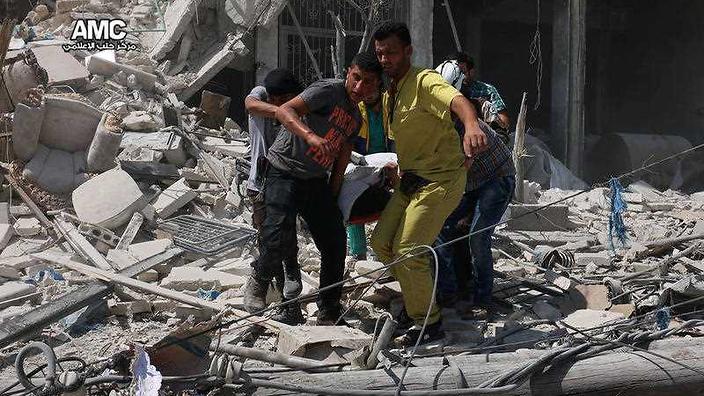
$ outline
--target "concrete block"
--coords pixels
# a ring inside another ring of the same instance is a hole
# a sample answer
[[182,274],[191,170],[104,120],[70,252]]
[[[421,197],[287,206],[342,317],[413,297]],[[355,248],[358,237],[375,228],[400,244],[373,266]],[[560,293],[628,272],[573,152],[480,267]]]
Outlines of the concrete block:
[[82,101],[61,96],[44,95],[45,111],[39,142],[49,148],[62,150],[70,153],[87,150],[92,142],[96,129],[102,117],[102,112]]
[[29,255],[24,255],[24,256],[0,258],[0,266],[4,267],[8,267],[12,268],[16,270],[22,270],[38,263],[40,261],[34,258]]
[[180,137],[172,132],[164,131],[159,132],[151,132],[147,133],[135,132],[127,132],[123,133],[120,145],[121,148],[126,149],[133,149],[137,148],[161,151],[165,151],[177,149],[178,147],[182,146],[182,141]]
[[151,114],[144,111],[133,111],[123,118],[121,126],[127,130],[132,131],[155,131],[158,127],[158,123]]
[[72,55],[61,48],[61,46],[39,46],[31,49],[36,59],[39,66],[46,71],[49,86],[56,85],[67,85],[75,87],[79,87],[84,84],[89,76],[88,70]]
[[[567,316],[563,321],[567,324],[578,329],[582,330],[607,324],[607,323],[617,321],[624,318],[624,314],[617,312],[606,311],[587,309],[582,309],[574,312]],[[573,330],[567,330],[572,334]]]
[[145,313],[152,313],[152,307],[150,302],[146,300],[135,300],[128,302],[116,302],[112,304],[109,304],[109,311],[111,315],[120,316],[127,316]]
[[[15,206],[10,206],[9,210],[11,215],[15,217],[28,216],[32,214],[32,211],[25,205],[13,205]],[[7,224],[7,222],[3,222],[3,224]]]
[[585,266],[590,263],[594,263],[599,267],[609,267],[612,265],[613,259],[607,252],[599,252],[595,253],[574,253],[575,263],[578,266]]
[[89,171],[95,173],[106,171],[115,167],[117,162],[115,160],[118,153],[122,136],[122,130],[114,124],[119,120],[115,117],[106,113],[103,116],[99,124],[87,153],[86,164]]
[[249,276],[252,270],[252,265],[251,267],[252,259],[250,258],[229,258],[214,265],[215,269],[232,274],[245,277]]
[[526,214],[540,207],[539,205],[510,205],[511,219],[508,223],[507,228],[513,230],[542,231],[559,231],[572,228],[572,225],[568,219],[568,207],[565,205],[558,205],[545,208],[536,213]]
[[173,214],[179,209],[195,198],[197,195],[195,191],[189,186],[185,178],[181,178],[162,192],[152,204],[154,207],[158,216],[163,219],[167,218]]
[[143,208],[146,202],[141,199],[142,193],[134,180],[123,170],[116,168],[99,175],[89,180],[72,192],[72,200],[74,208],[79,219],[84,222],[101,226],[110,229],[115,228],[129,221],[133,213]]
[[24,218],[20,218],[14,223],[13,227],[17,235],[22,236],[32,236],[40,234],[42,232],[43,228],[40,222],[37,218],[33,217],[26,217]]
[[36,292],[36,287],[30,284],[22,282],[13,281],[11,282],[7,282],[1,285],[0,286],[0,301],[4,301],[21,297]]
[[136,258],[140,261],[164,252],[168,249],[173,246],[173,241],[170,239],[158,239],[150,241],[144,242],[129,245],[128,250],[132,256]]
[[113,263],[117,265],[121,269],[123,269],[140,261],[127,251],[119,249],[109,249],[106,257],[108,261]]
[[159,273],[155,270],[151,269],[137,276],[137,279],[144,282],[148,282],[150,283],[157,282],[159,277]]
[[280,333],[277,348],[278,352],[295,356],[307,356],[307,352],[323,343],[330,348],[341,348],[353,350],[363,347],[371,342],[371,335],[365,333],[357,329],[350,328],[345,326],[298,326],[282,329]]
[[221,291],[233,288],[239,288],[245,284],[247,278],[212,269],[206,270],[196,267],[176,267],[171,270],[168,276],[161,281],[161,286],[174,290],[182,291],[185,290],[196,291],[200,288],[207,290],[213,289]]
[[15,233],[14,232],[14,228],[9,224],[0,224],[0,249],[5,249],[10,241],[12,237]]

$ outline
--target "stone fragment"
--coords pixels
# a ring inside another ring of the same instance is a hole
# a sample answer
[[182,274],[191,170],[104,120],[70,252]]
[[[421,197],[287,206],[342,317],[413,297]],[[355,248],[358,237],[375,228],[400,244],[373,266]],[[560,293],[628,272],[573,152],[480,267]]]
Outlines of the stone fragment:
[[56,5],[56,13],[59,14],[68,12],[74,9],[74,8],[88,4],[91,0],[57,0]]
[[146,282],[152,283],[153,282],[157,282],[159,277],[159,273],[155,270],[151,269],[147,271],[142,273],[137,276],[137,279],[141,281]]
[[144,111],[134,111],[124,117],[122,121],[121,126],[127,130],[134,131],[152,131],[157,129],[158,125],[156,121],[151,114]]
[[140,261],[161,253],[165,252],[169,248],[173,246],[173,242],[171,239],[167,239],[163,238],[129,245],[128,250],[136,259]]
[[[363,275],[365,278],[374,279],[378,277],[383,273],[384,269],[384,264],[380,262],[376,261],[368,260],[360,260],[355,263],[355,269],[359,275]],[[389,274],[388,270],[386,274]]]
[[150,313],[152,310],[151,303],[146,300],[135,300],[128,302],[114,302],[108,305],[110,314],[117,316],[127,316],[144,313]]
[[307,356],[311,349],[322,344],[331,349],[340,348],[350,350],[354,350],[370,344],[371,336],[357,329],[350,328],[345,326],[297,326],[282,329],[280,333],[277,348],[278,352],[295,356]]
[[129,221],[133,213],[141,209],[147,202],[140,199],[143,195],[136,183],[129,174],[119,168],[114,168],[89,180],[72,192],[72,200],[76,213],[80,221],[101,226],[110,229],[115,228]]
[[243,158],[249,151],[248,143],[234,140],[227,141],[221,138],[207,136],[202,140],[203,147],[207,150],[235,158]]
[[195,198],[197,194],[188,184],[185,178],[181,178],[166,189],[157,197],[156,201],[152,203],[158,216],[163,219],[167,218],[173,214],[179,209]]
[[42,232],[43,228],[40,222],[37,218],[33,217],[24,217],[19,219],[14,223],[13,227],[17,235],[25,237],[28,236],[32,236],[40,234]]
[[0,278],[3,278],[11,280],[18,280],[20,279],[22,275],[20,273],[17,269],[10,266],[0,265]]
[[197,291],[198,289],[223,291],[233,288],[239,288],[245,284],[246,278],[216,270],[204,270],[198,267],[176,267],[171,270],[168,276],[161,281],[161,286],[174,290],[182,291],[184,290]]

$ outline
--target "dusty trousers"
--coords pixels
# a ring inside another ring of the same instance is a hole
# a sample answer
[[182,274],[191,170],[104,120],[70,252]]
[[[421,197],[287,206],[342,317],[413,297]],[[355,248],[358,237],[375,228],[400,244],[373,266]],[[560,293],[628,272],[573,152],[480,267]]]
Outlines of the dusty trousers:
[[[260,253],[262,250],[262,226],[266,217],[266,206],[263,192],[247,189],[247,195],[252,205],[252,222],[254,227],[259,233],[257,237],[257,242]],[[286,272],[291,273],[300,271],[300,267],[298,263],[298,255],[297,240],[293,239],[290,246],[284,248],[283,263],[274,275],[275,286],[279,291],[283,293],[284,277],[284,266]],[[251,264],[254,268],[256,265],[256,261]]]
[[[433,282],[431,265],[436,265],[427,249],[418,248],[419,245],[432,245],[440,232],[445,220],[458,205],[465,187],[466,173],[464,169],[459,169],[455,172],[448,173],[441,181],[432,181],[409,196],[397,188],[383,212],[372,236],[371,246],[381,263],[388,264],[407,254],[415,256],[391,267],[390,272],[400,282],[407,314],[418,324],[423,324],[432,296]],[[432,308],[428,323],[432,324],[438,321],[440,317],[438,306],[434,304]],[[425,253],[419,256],[415,253]]]
[[[333,196],[326,178],[303,179],[297,178],[272,166],[268,171],[264,193],[265,198],[266,214],[261,230],[261,247],[259,260],[254,264],[254,276],[259,279],[268,281],[273,278],[292,245],[296,245],[296,216],[300,215],[308,226],[315,244],[321,255],[320,288],[342,281],[346,248],[346,235],[342,215]],[[340,302],[342,285],[322,292],[318,298],[318,305],[322,315],[336,315],[340,313]]]

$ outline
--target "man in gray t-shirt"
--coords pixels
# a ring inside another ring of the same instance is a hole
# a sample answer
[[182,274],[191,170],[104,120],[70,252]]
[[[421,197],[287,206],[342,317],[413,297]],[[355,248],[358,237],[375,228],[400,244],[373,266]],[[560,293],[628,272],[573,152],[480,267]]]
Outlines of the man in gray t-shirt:
[[[266,213],[263,192],[263,182],[267,166],[266,154],[276,138],[281,128],[275,117],[275,113],[279,106],[298,95],[303,89],[300,83],[290,70],[283,68],[278,68],[268,73],[264,79],[263,86],[256,86],[245,99],[245,107],[249,114],[249,125],[251,160],[250,172],[247,183],[247,195],[252,205],[252,214],[253,226],[260,232]],[[297,259],[298,251],[296,241],[292,241],[292,245],[287,248],[283,259],[284,265],[275,275],[277,288],[283,293],[294,294],[300,293],[302,287]]]
[[[346,236],[341,213],[336,202],[345,169],[351,156],[351,142],[359,132],[361,120],[357,104],[376,90],[380,82],[382,69],[374,55],[364,53],[356,56],[348,70],[346,80],[322,80],[311,85],[298,96],[278,108],[276,117],[284,127],[277,137],[267,156],[270,164],[264,187],[266,214],[261,233],[262,240],[260,256],[245,289],[244,306],[250,312],[257,312],[265,308],[266,292],[276,269],[292,240],[296,240],[296,217],[299,213],[307,224],[315,243],[321,254],[320,287],[324,288],[342,280],[346,250]],[[341,286],[320,292],[318,302],[319,310],[316,323],[326,325],[334,324],[341,313]],[[288,303],[276,319],[288,323],[304,323],[299,303]]]

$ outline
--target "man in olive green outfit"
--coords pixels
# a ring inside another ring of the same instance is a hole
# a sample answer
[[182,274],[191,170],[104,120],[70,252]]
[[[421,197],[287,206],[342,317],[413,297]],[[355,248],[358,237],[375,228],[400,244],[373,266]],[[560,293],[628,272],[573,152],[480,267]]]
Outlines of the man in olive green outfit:
[[[372,247],[380,260],[386,265],[407,254],[426,253],[391,267],[391,272],[401,284],[406,311],[415,324],[396,342],[401,346],[412,346],[419,340],[421,328],[432,300],[432,272],[428,252],[420,249],[420,245],[432,245],[449,215],[458,205],[466,185],[466,169],[473,155],[486,149],[487,139],[479,127],[476,111],[469,101],[435,71],[411,66],[412,47],[409,30],[405,24],[388,22],[381,26],[373,35],[376,55],[391,81],[388,92],[389,134],[394,137],[401,176],[401,181],[382,214],[372,236]],[[425,343],[443,338],[439,309],[434,303],[421,343]],[[461,143],[452,120],[452,113],[464,124],[466,132]]]

